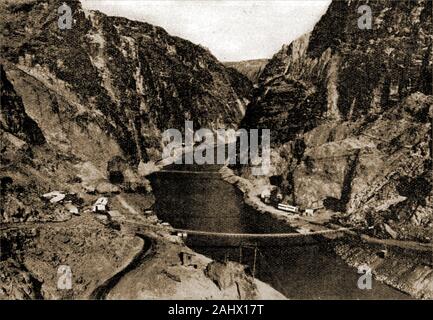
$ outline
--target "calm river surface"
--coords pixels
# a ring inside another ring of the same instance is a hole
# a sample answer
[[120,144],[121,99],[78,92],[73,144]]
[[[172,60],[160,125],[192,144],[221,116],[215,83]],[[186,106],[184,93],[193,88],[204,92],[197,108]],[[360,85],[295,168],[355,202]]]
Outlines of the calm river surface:
[[[328,248],[328,244],[318,242],[313,239],[305,240],[294,239],[286,240],[264,240],[257,242],[243,242],[242,254],[239,249],[240,239],[232,242],[225,240],[190,236],[185,243],[198,252],[220,261],[227,259],[239,262],[241,256],[242,263],[248,265],[252,273],[254,257],[254,247],[258,246],[255,268],[255,276],[270,285],[291,299],[408,299],[409,296],[373,280],[372,290],[360,290],[357,286],[359,275],[355,269],[348,266]],[[241,193],[231,185],[220,179],[217,166],[173,165],[170,169],[194,172],[160,172],[153,175],[151,179],[156,198],[155,210],[159,218],[170,223],[173,227],[197,230],[240,233],[257,233],[290,232],[290,228],[271,218],[265,217],[244,205]]]

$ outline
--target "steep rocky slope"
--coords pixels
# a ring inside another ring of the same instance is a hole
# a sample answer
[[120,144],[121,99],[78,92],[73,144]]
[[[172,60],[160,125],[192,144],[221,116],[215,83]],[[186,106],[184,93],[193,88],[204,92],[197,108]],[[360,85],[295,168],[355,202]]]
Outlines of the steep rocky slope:
[[0,121],[1,129],[15,135],[30,144],[40,145],[45,143],[45,139],[40,129],[32,118],[27,115],[21,97],[17,95],[13,87],[13,86],[7,78],[3,67],[0,71],[1,75],[1,102],[2,110],[0,115],[1,117]]
[[[69,110],[65,114],[69,121],[77,125],[75,134],[79,135],[85,127],[94,126],[117,144],[124,155],[137,163],[141,160],[147,161],[154,148],[160,148],[159,133],[168,128],[184,128],[184,120],[193,120],[197,126],[216,128],[236,125],[243,115],[244,105],[243,96],[234,90],[239,84],[208,51],[185,40],[168,35],[163,29],[148,24],[115,17],[108,17],[98,12],[85,12],[78,1],[67,2],[72,8],[74,22],[71,29],[60,30],[57,24],[58,17],[57,10],[62,1],[27,1],[6,1],[1,4],[2,22],[2,57],[13,65],[14,72],[7,71],[16,88],[23,95],[33,96],[32,87],[49,92],[48,97],[51,114],[62,112],[62,105]],[[51,130],[53,126],[45,129],[36,101],[24,101],[28,112],[41,127],[43,132]],[[58,134],[66,141],[78,140],[70,131],[71,137],[64,130]],[[55,141],[51,134],[46,134],[48,142],[61,144],[65,141]],[[28,85],[28,81],[33,81],[32,85]]]
[[[268,63],[259,80],[261,86],[245,119],[247,124],[259,126],[262,124],[272,126],[275,120],[280,114],[288,120],[278,126],[274,126],[275,137],[281,140],[291,139],[298,133],[311,129],[323,120],[356,120],[363,116],[379,113],[394,105],[410,94],[419,91],[425,94],[431,94],[432,50],[431,38],[432,22],[432,5],[430,1],[415,2],[411,1],[374,1],[370,2],[373,17],[372,30],[360,30],[357,25],[360,16],[356,9],[365,3],[361,1],[334,1],[312,31],[282,48]],[[295,108],[290,107],[294,102]]]
[[373,17],[371,30],[358,29],[358,6],[365,5],[365,1],[333,1],[312,32],[285,46],[270,61],[262,73],[243,122],[244,127],[271,129],[273,151],[272,156],[273,169],[270,181],[280,187],[286,196],[286,200],[305,208],[320,207],[339,213],[340,222],[359,225],[375,225],[374,234],[386,238],[413,239],[430,242],[433,238],[433,218],[431,122],[433,112],[432,87],[432,1],[368,1]]

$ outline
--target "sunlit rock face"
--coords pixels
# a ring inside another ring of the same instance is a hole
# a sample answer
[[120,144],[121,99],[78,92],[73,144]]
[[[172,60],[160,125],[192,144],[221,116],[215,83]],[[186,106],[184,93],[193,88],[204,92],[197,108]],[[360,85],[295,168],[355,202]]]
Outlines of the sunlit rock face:
[[[49,142],[59,145],[73,143],[78,135],[97,144],[102,135],[107,142],[112,140],[122,154],[134,163],[148,160],[160,146],[160,133],[168,128],[183,129],[185,120],[193,120],[195,126],[211,128],[236,127],[243,115],[248,93],[249,81],[239,74],[230,73],[209,51],[186,40],[171,36],[163,29],[149,24],[118,17],[109,17],[99,12],[83,10],[79,1],[66,1],[73,11],[73,23],[71,29],[60,30],[58,26],[59,15],[56,10],[64,1],[3,1],[1,5],[2,53],[8,76],[14,84],[17,92],[23,95],[24,105],[28,114],[37,122]],[[60,122],[73,129],[69,133]],[[44,102],[42,106],[37,102],[40,96]],[[90,130],[91,134],[86,135],[86,130]],[[74,152],[81,152],[76,148]]]
[[259,78],[265,67],[268,62],[268,59],[255,59],[253,60],[249,60],[233,62],[225,62],[224,65],[228,66],[226,67],[232,68],[236,70],[240,73],[244,75],[254,84],[258,82]]
[[[431,239],[432,213],[431,145],[432,80],[432,3],[428,1],[369,1],[372,14],[372,29],[361,30],[358,26],[358,19],[363,15],[357,10],[365,1],[334,1],[311,32],[285,46],[269,61],[261,75],[242,125],[251,128],[271,128],[273,178],[283,190],[287,200],[303,207],[325,206],[329,210],[349,213],[348,219],[362,223],[370,219],[373,223],[387,221],[400,231],[402,237],[420,235]],[[403,192],[402,185],[426,192]],[[409,233],[403,225],[418,226]]]

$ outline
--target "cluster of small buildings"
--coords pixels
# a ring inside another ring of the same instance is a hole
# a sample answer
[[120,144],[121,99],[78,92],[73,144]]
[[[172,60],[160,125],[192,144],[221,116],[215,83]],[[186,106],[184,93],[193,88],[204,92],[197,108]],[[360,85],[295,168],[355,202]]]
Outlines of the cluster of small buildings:
[[[79,215],[79,208],[73,204],[78,198],[76,194],[70,194],[64,193],[60,191],[52,191],[41,196],[48,201],[53,204],[57,203],[63,205],[64,208],[72,214]],[[108,203],[109,199],[106,197],[99,197],[96,201],[91,208],[91,212],[96,213],[107,213],[111,216],[121,216],[117,211],[109,211]]]

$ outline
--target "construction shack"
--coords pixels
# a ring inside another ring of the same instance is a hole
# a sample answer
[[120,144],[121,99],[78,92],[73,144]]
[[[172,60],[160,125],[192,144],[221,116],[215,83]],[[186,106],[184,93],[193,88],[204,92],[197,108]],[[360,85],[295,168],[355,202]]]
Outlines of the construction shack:
[[181,264],[184,266],[194,266],[195,268],[196,264],[194,262],[194,254],[188,252],[182,251],[181,251],[179,255],[180,256]]
[[308,216],[314,216],[314,209],[308,208],[306,209],[305,210],[305,215]]
[[92,211],[95,212],[107,211],[108,198],[104,197],[99,197],[93,206]]
[[65,194],[59,191],[54,191],[47,193],[42,196],[43,198],[48,199],[49,199],[50,203],[56,203],[61,201],[65,198]]

